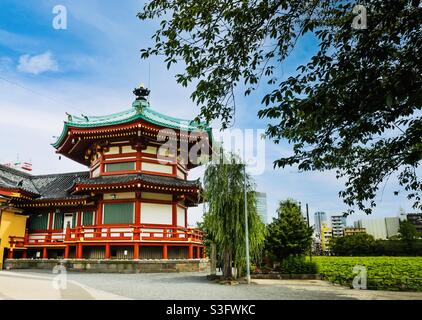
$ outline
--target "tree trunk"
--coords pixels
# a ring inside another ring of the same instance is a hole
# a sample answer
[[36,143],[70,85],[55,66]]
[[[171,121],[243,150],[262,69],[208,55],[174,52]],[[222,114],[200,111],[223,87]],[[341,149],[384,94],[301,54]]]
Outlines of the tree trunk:
[[232,278],[233,274],[232,273],[232,255],[230,250],[228,249],[224,249],[223,262],[224,266],[223,267],[223,278],[228,279],[228,278]]
[[216,266],[217,260],[216,249],[216,245],[213,241],[213,243],[211,243],[211,252],[210,256],[211,260],[211,268],[210,266],[211,271],[211,275],[216,275]]

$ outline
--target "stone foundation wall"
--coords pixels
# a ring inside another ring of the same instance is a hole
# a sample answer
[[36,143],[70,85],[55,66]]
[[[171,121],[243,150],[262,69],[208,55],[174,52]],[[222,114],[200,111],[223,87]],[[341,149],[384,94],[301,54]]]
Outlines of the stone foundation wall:
[[253,279],[293,279],[312,280],[320,280],[321,276],[318,274],[285,274],[275,273],[271,273],[269,274],[252,274],[251,277]]
[[7,259],[5,263],[5,268],[9,270],[18,269],[42,269],[51,270],[58,265],[63,265],[69,271],[74,271],[98,273],[159,273],[182,272],[202,272],[209,271],[209,259],[194,259],[190,260],[186,259],[170,260],[117,260],[113,259],[109,260],[83,259]]

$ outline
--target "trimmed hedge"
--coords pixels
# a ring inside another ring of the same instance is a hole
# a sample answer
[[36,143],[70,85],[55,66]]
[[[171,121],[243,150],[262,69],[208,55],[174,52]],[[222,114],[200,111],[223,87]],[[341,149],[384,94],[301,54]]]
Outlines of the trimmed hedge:
[[326,256],[318,256],[312,258],[312,262],[316,262],[320,273],[324,278],[332,282],[352,287],[353,280],[357,274],[353,273],[353,268],[357,265],[365,266],[367,271],[367,289],[391,290],[422,291],[422,257],[348,257]]
[[287,257],[287,258],[283,260],[280,266],[281,272],[285,274],[317,274],[318,272],[317,264],[314,262],[307,261],[304,256],[300,256],[292,255]]

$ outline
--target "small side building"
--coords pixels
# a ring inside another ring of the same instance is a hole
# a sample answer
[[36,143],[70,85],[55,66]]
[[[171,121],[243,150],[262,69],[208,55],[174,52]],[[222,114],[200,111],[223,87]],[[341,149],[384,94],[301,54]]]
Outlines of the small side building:
[[[6,195],[9,193],[4,190],[0,190],[0,271],[3,267],[5,259],[13,254],[13,251],[16,251],[16,256],[22,255],[23,251],[19,247],[15,248],[13,244],[13,239],[23,239],[25,235],[25,229],[28,216],[22,214],[22,210],[9,206],[9,199]],[[19,196],[15,192],[14,196]],[[12,239],[12,241],[8,240]]]

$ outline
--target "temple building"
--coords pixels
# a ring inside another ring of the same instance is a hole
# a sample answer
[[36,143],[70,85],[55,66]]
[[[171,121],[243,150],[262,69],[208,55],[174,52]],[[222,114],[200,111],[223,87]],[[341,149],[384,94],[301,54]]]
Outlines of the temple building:
[[212,137],[210,128],[202,122],[181,120],[161,114],[151,108],[147,99],[150,90],[141,87],[134,90],[136,99],[129,110],[106,116],[76,116],[68,114],[61,134],[53,145],[57,153],[86,166],[88,170],[84,172],[40,175],[33,175],[0,165],[0,210],[7,210],[9,219],[19,220],[20,227],[10,229],[1,240],[0,251],[6,251],[5,258],[48,259],[197,259],[203,257],[202,235],[198,229],[188,227],[188,208],[197,205],[200,201],[201,186],[199,180],[191,181],[187,179],[188,171],[201,163],[186,155],[198,154],[198,150],[210,150]]

